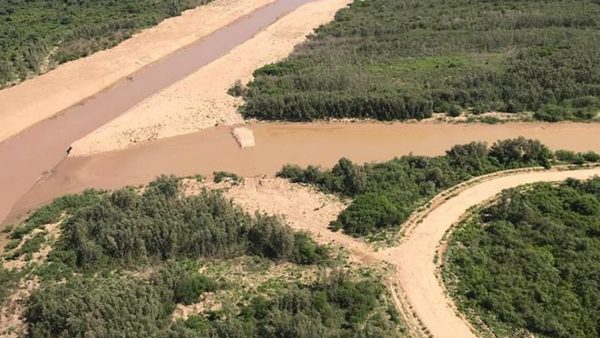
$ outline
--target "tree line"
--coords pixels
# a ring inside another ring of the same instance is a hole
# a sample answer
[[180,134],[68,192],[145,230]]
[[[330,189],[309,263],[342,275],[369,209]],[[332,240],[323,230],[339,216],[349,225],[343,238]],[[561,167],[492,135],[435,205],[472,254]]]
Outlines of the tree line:
[[600,65],[594,61],[600,58],[600,4],[590,0],[576,2],[535,0],[521,1],[507,1],[429,0],[418,2],[403,0],[370,0],[356,2],[338,12],[333,22],[320,28],[286,60],[257,69],[253,80],[244,89],[238,84],[232,93],[244,96],[246,102],[241,110],[245,117],[269,120],[306,121],[335,118],[366,118],[387,120],[424,119],[435,113],[447,113],[454,116],[462,112],[477,114],[488,112],[506,112],[510,113],[533,112],[536,119],[548,121],[594,119],[600,111]]
[[[163,176],[149,184],[143,193],[127,188],[108,193],[91,191],[81,196],[87,202],[71,210],[72,214],[61,223],[61,237],[49,257],[51,261],[86,270],[109,266],[137,266],[172,259],[193,258],[230,258],[248,254],[266,257],[278,261],[289,261],[304,264],[320,263],[327,259],[327,249],[314,243],[305,233],[294,232],[278,217],[260,214],[250,215],[215,191],[206,191],[194,196],[184,196],[181,190],[179,178]],[[48,209],[42,208],[40,212],[44,215]],[[24,226],[30,228],[31,219]],[[56,203],[62,205],[64,201],[60,199]],[[35,219],[40,217],[35,214],[30,218]],[[56,214],[62,208],[55,207]],[[21,232],[19,226],[13,231]]]
[[166,18],[179,15],[183,11],[209,2],[212,0],[177,0],[165,1],[143,0],[90,0],[68,1],[36,0],[12,0],[0,2],[0,87],[23,80],[32,75],[36,75],[56,65],[83,57],[98,51],[112,47],[141,29],[155,25]]
[[353,198],[352,202],[330,226],[334,229],[343,229],[346,233],[356,236],[365,236],[374,234],[387,229],[394,229],[401,225],[419,206],[423,205],[438,193],[470,178],[502,170],[536,166],[550,167],[554,162],[581,164],[588,162],[598,162],[599,158],[598,154],[591,152],[581,154],[565,151],[554,153],[539,141],[522,138],[501,140],[489,146],[481,141],[452,147],[445,156],[431,157],[409,155],[381,163],[358,165],[343,157],[331,170],[322,170],[314,165],[304,168],[294,165],[285,165],[277,175],[293,182],[313,184],[327,192],[339,194]]

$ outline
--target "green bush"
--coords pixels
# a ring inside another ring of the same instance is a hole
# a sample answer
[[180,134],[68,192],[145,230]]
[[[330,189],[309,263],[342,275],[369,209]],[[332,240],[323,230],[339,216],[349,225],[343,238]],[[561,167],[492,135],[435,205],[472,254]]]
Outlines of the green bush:
[[226,181],[232,182],[232,183],[236,184],[241,183],[244,181],[243,177],[233,173],[222,171],[218,171],[213,173],[213,181],[216,183],[220,183]]
[[600,318],[600,281],[598,277],[600,250],[600,177],[586,182],[570,180],[560,186],[544,183],[521,189],[513,189],[503,193],[500,199],[491,206],[479,211],[452,235],[444,266],[446,278],[456,284],[451,287],[463,308],[469,309],[499,336],[515,336],[524,329],[538,337],[597,337],[600,333],[598,325]]
[[585,153],[581,156],[585,159],[585,161],[593,163],[600,162],[600,154],[590,151]]
[[182,303],[188,305],[198,302],[198,297],[205,292],[213,292],[217,290],[218,286],[217,282],[206,276],[196,273],[189,273],[181,278],[176,285],[174,292],[174,301],[177,303]]
[[447,113],[448,116],[453,117],[457,117],[461,115],[461,107],[460,107],[456,105],[451,105],[448,110]]
[[[297,166],[287,165],[276,175],[289,179],[293,182],[315,184],[324,191],[354,198],[350,206],[339,215],[336,221],[330,223],[333,230],[342,229],[347,233],[356,236],[365,236],[399,226],[420,206],[424,204],[438,193],[472,177],[501,170],[525,167],[542,166],[549,167],[554,154],[539,141],[518,138],[498,141],[489,147],[484,143],[475,142],[463,145],[458,145],[447,151],[445,156],[431,158],[418,156],[404,156],[387,162],[375,164],[356,165],[343,157],[331,170],[321,171],[316,167],[310,165],[304,170]],[[573,163],[580,161],[578,156]]]
[[232,87],[228,89],[228,94],[234,97],[239,97],[243,96],[244,92],[244,87],[240,80],[236,80],[236,81]]

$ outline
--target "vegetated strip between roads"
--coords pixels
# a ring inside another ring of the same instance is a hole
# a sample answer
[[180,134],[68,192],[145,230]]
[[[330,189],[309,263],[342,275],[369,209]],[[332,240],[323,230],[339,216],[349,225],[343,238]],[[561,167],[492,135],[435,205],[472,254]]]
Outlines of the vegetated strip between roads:
[[566,171],[564,167],[550,170],[535,170],[529,169],[496,173],[484,177],[480,177],[459,185],[433,198],[430,208],[419,213],[422,217],[410,217],[414,224],[410,225],[400,245],[375,253],[376,257],[393,265],[397,268],[398,281],[404,298],[404,305],[409,307],[426,331],[434,337],[477,337],[468,321],[459,314],[452,300],[447,294],[444,286],[438,275],[439,267],[436,258],[446,235],[471,208],[486,202],[506,189],[514,188],[523,185],[539,182],[558,182],[569,178],[588,179],[600,174],[600,166]]

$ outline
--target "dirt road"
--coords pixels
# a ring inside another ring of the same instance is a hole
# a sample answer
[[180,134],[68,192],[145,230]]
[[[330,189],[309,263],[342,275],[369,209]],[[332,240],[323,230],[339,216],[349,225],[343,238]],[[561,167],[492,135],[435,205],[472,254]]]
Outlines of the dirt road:
[[476,337],[467,321],[456,314],[456,308],[451,300],[445,293],[444,288],[436,273],[437,266],[434,260],[436,256],[438,248],[446,233],[472,207],[483,203],[506,189],[514,188],[518,186],[538,182],[554,182],[564,180],[568,178],[587,179],[600,174],[600,168],[594,168],[571,171],[546,171],[510,174],[506,176],[494,177],[475,184],[461,191],[455,196],[440,204],[428,213],[403,239],[400,246],[381,251],[375,255],[380,259],[386,261],[396,266],[399,280],[407,300],[412,309],[421,322],[434,337]]
[[[548,171],[535,170],[496,173],[464,183],[438,196],[439,203],[433,203],[434,207],[421,212],[424,217],[421,222],[416,222],[403,239],[399,246],[380,251],[375,250],[364,242],[346,235],[341,232],[332,232],[327,228],[329,224],[344,207],[344,203],[333,197],[317,191],[313,188],[292,184],[282,179],[268,178],[252,178],[226,191],[226,195],[249,211],[259,211],[286,216],[293,229],[311,232],[316,240],[322,243],[334,243],[347,249],[352,256],[364,264],[371,264],[383,261],[390,264],[396,268],[399,287],[404,299],[399,299],[395,302],[410,324],[409,331],[413,336],[423,336],[425,332],[440,338],[477,337],[468,322],[457,313],[452,301],[445,293],[444,287],[436,274],[438,267],[434,260],[444,236],[468,211],[472,207],[485,202],[507,189],[536,182],[551,182],[562,181],[568,178],[587,179],[600,174],[600,167],[567,171],[552,170]],[[445,196],[453,196],[447,200]]]

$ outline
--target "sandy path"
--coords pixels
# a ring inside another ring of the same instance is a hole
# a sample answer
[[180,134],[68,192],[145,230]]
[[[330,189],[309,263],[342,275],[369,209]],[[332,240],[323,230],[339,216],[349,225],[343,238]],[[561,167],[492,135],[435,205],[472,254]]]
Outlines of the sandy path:
[[5,139],[44,119],[48,118],[113,84],[123,78],[181,48],[231,23],[240,17],[249,13],[276,0],[216,0],[209,4],[184,12],[181,16],[167,19],[155,27],[144,30],[113,48],[98,52],[88,57],[64,64],[50,72],[12,87],[0,91],[0,141]]
[[592,168],[573,171],[550,171],[530,172],[510,174],[506,176],[494,177],[460,191],[456,196],[440,204],[428,213],[416,227],[409,232],[400,246],[382,251],[377,253],[377,257],[398,267],[398,277],[406,298],[414,312],[431,334],[435,337],[476,337],[467,321],[456,314],[456,309],[452,301],[445,293],[444,288],[436,273],[438,267],[434,261],[439,246],[448,230],[472,207],[483,203],[506,189],[514,188],[518,186],[538,182],[552,182],[564,180],[568,178],[587,179],[600,174],[600,168]]
[[241,99],[232,97],[226,93],[236,80],[246,83],[250,80],[254,71],[262,66],[282,59],[291,53],[296,45],[302,43],[315,28],[332,20],[337,11],[352,1],[349,0],[318,0],[302,6],[285,16],[248,41],[237,47],[221,58],[202,68],[193,74],[145,100],[129,111],[73,144],[73,155],[85,155],[125,148],[136,143],[191,133],[217,125],[230,125],[243,123],[243,119],[236,109],[241,103]]

